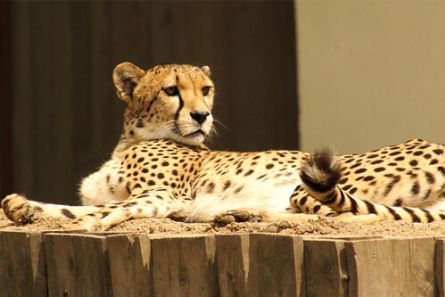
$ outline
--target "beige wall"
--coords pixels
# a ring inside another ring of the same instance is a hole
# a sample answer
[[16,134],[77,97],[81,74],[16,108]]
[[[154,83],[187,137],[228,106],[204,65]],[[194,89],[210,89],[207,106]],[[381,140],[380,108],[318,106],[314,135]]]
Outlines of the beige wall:
[[301,120],[301,142],[303,150],[311,150],[324,146],[333,146],[338,153],[359,152],[385,145],[401,142],[413,138],[421,138],[445,144],[445,1],[417,0],[296,0],[297,37]]

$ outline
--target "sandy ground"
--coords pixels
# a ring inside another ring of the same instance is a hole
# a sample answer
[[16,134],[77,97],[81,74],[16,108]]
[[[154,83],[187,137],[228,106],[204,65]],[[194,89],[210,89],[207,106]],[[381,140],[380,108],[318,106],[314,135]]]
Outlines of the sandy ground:
[[[159,234],[207,234],[230,233],[263,232],[297,235],[314,235],[330,237],[332,236],[357,237],[365,236],[402,237],[445,237],[445,222],[440,222],[429,224],[411,224],[389,221],[375,223],[367,225],[361,225],[354,223],[348,223],[340,222],[332,218],[323,218],[318,221],[300,224],[296,226],[290,226],[285,223],[274,224],[261,222],[237,223],[232,223],[225,226],[221,226],[211,223],[188,223],[178,222],[168,219],[139,219],[125,222],[114,227],[108,231],[115,232],[125,232]],[[34,223],[23,226],[17,226],[6,218],[1,210],[0,213],[0,230],[43,231],[51,231],[62,230],[61,225],[68,222],[64,220],[43,218],[36,217]]]

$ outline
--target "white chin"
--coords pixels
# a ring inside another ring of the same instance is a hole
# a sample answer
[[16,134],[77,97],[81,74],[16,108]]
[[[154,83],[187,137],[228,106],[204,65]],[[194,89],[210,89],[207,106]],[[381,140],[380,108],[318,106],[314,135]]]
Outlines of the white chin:
[[194,146],[202,144],[206,138],[206,137],[204,134],[200,133],[193,134],[195,135],[185,137],[177,134],[173,137],[178,142]]

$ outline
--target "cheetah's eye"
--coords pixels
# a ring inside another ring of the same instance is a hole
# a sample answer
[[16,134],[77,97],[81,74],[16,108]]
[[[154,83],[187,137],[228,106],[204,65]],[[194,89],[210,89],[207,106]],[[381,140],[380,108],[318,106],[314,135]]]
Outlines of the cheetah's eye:
[[169,96],[177,96],[179,94],[179,90],[178,90],[177,86],[169,86],[171,87],[164,88],[163,91]]
[[209,92],[211,87],[210,86],[206,86],[202,88],[202,90],[203,96],[207,96]]

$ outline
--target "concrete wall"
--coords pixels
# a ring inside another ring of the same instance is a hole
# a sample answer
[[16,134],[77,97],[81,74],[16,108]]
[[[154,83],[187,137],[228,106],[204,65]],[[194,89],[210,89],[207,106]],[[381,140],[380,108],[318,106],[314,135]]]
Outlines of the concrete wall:
[[413,138],[423,138],[431,141],[445,143],[445,1],[421,0],[296,0],[296,12],[300,102],[301,146],[302,150],[312,150],[326,145],[334,147],[338,153],[359,152],[382,146],[401,142]]

